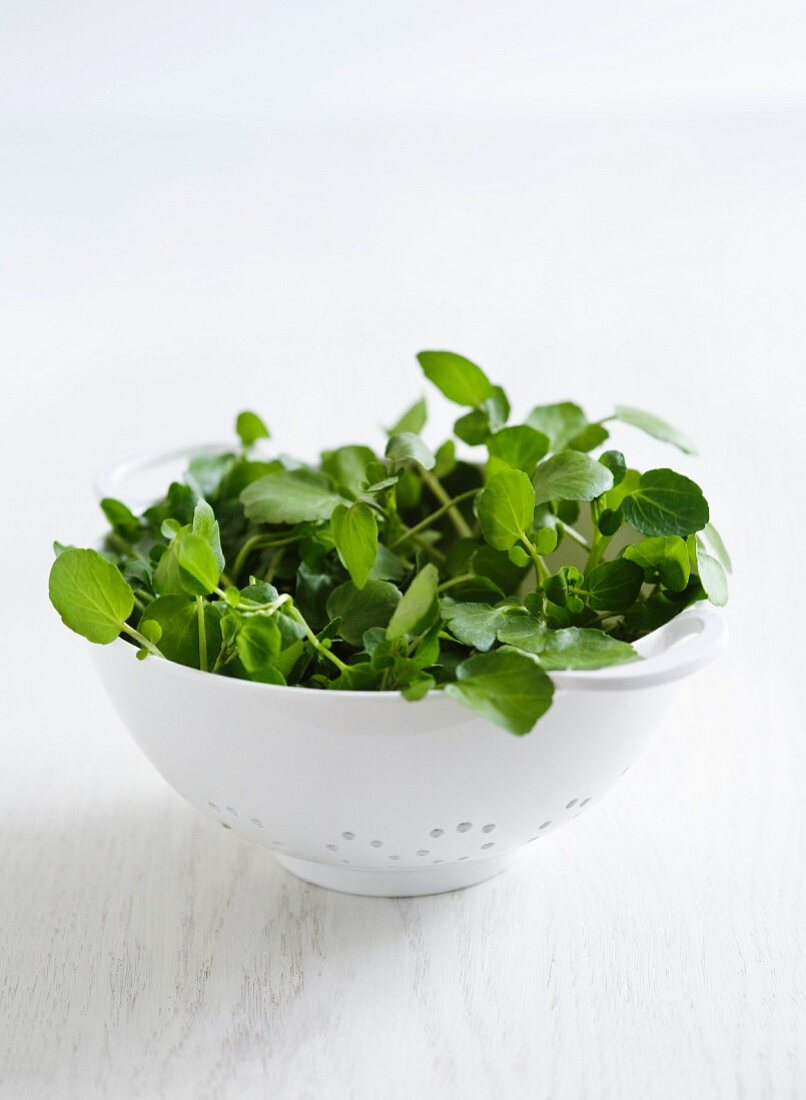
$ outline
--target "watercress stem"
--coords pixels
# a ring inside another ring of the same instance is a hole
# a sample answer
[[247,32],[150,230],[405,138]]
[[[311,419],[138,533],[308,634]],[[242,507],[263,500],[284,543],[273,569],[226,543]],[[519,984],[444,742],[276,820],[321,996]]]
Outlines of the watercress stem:
[[343,662],[327,647],[322,644],[297,608],[292,605],[289,609],[289,615],[304,628],[307,637],[316,650],[324,657],[331,661],[342,672],[349,672],[349,667]]
[[388,547],[391,551],[395,549],[413,536],[433,525],[435,521],[447,513],[456,505],[475,496],[479,490],[475,488],[466,491],[452,498],[448,498],[440,507],[413,527],[407,530]]
[[198,626],[200,671],[208,671],[208,661],[206,637],[205,610],[205,602],[202,596],[196,596]]
[[445,508],[449,518],[459,536],[465,538],[473,538],[473,532],[438,479],[429,471],[420,466],[416,466],[417,471],[424,483]]
[[122,629],[124,633],[128,635],[151,654],[160,657],[164,657],[160,650],[148,639],[138,631],[127,623],[124,623]]
[[538,553],[535,547],[523,531],[519,537],[530,556],[535,567],[536,581],[538,588],[541,587],[548,575],[548,571],[542,558]]

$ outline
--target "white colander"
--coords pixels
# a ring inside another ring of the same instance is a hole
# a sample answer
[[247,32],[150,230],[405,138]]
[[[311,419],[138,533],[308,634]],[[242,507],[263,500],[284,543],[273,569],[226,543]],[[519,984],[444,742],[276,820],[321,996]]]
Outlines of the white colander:
[[[91,648],[96,667],[117,710],[137,743],[170,785],[212,821],[270,849],[284,868],[317,885],[359,894],[389,896],[436,893],[478,883],[503,869],[532,843],[581,814],[628,770],[671,702],[677,683],[712,660],[726,642],[726,629],[718,611],[699,603],[636,645],[646,660],[608,669],[551,674],[556,687],[553,706],[528,736],[516,737],[479,718],[437,691],[417,703],[406,702],[397,693],[333,692],[259,684],[211,675],[158,659],[136,662],[132,646],[123,641]],[[103,485],[122,496],[120,476]]]

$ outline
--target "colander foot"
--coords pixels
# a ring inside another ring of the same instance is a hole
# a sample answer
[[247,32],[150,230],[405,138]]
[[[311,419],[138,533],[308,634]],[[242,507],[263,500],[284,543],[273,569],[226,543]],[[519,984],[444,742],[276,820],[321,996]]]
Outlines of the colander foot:
[[284,869],[311,884],[332,890],[357,895],[381,897],[405,897],[435,894],[461,889],[483,882],[504,870],[518,858],[525,849],[517,849],[511,852],[478,860],[421,868],[367,869],[344,867],[304,860],[275,853],[275,858]]

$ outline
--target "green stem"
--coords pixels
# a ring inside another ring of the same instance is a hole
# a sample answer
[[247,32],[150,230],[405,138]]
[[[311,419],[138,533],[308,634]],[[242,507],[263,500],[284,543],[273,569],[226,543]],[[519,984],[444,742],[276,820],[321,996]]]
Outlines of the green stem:
[[441,583],[437,588],[437,592],[441,593],[457,585],[478,579],[475,574],[467,573],[455,577]]
[[595,537],[594,541],[587,560],[584,571],[586,574],[601,561],[604,552],[612,537],[599,535]]
[[438,479],[429,471],[417,465],[417,471],[424,483],[445,508],[447,514],[457,533],[460,537],[469,539],[473,537],[471,529]]
[[523,531],[519,537],[531,558],[535,568],[536,580],[538,588],[542,586],[543,583],[548,576],[548,570],[542,558],[538,553],[535,547]]
[[560,521],[559,525],[565,534],[566,534],[579,545],[588,551],[590,551],[592,547],[590,542],[579,532],[573,527]]
[[263,534],[256,534],[247,539],[241,547],[237,555],[231,572],[233,580],[237,580],[249,556],[254,550],[272,547],[284,547],[300,541],[303,536],[299,535],[277,538]]
[[164,657],[160,650],[148,639],[138,631],[127,623],[123,623],[122,631],[128,635],[133,639],[142,647],[146,649],[149,653],[159,657]]
[[[458,504],[476,495],[479,490],[475,488],[466,491],[452,498],[448,498],[440,507],[413,527],[408,529],[390,545],[388,549],[393,550],[410,538],[431,526],[434,522],[447,513]],[[442,489],[438,481],[436,484]]]
[[343,662],[327,647],[322,644],[299,611],[295,607],[291,606],[289,610],[290,616],[304,628],[308,639],[320,655],[331,661],[341,672],[345,672],[349,671],[349,667]]
[[271,584],[273,580],[285,554],[285,548],[280,548],[273,557],[265,576],[265,581]]
[[196,596],[199,643],[199,651],[200,671],[208,671],[208,661],[206,637],[206,628],[204,610],[204,600],[202,596]]

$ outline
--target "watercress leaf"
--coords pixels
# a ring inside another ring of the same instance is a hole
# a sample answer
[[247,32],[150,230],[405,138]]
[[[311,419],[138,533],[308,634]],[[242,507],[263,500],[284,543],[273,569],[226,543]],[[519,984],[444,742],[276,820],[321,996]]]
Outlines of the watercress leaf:
[[566,669],[591,670],[634,661],[641,658],[631,644],[611,637],[601,630],[590,628],[569,627],[558,630],[547,630],[538,654],[542,667],[553,672]]
[[634,562],[621,558],[608,562],[604,562],[592,569],[585,577],[585,585],[589,593],[588,604],[592,610],[619,612],[627,610],[635,601],[639,595],[644,578],[644,570]]
[[558,540],[558,533],[555,527],[546,526],[539,529],[535,534],[533,541],[536,550],[539,555],[544,556],[553,553],[557,546]]
[[[196,601],[188,595],[164,595],[147,605],[138,625],[140,632],[154,640],[149,631],[156,626],[160,632],[158,642],[161,653],[169,660],[197,669],[200,665],[198,609]],[[211,604],[205,601],[203,609],[208,662],[211,666],[221,646],[222,634],[221,617]]]
[[414,650],[413,661],[420,669],[426,669],[436,664],[440,657],[440,645],[441,623],[438,618],[422,637]]
[[727,573],[718,559],[709,553],[703,540],[698,536],[696,540],[696,559],[698,575],[703,588],[710,602],[717,606],[722,607],[726,605],[729,597]]
[[201,497],[197,500],[194,512],[192,527],[193,533],[199,535],[208,542],[218,565],[219,571],[224,571],[225,561],[221,546],[219,526],[212,508],[208,502]]
[[436,599],[439,580],[438,569],[432,564],[426,564],[414,578],[397,605],[387,626],[386,633],[388,639],[393,640],[403,637],[407,634],[415,632],[431,612]]
[[569,451],[553,455],[539,464],[534,479],[536,504],[541,504],[553,500],[591,501],[613,487],[613,476],[609,469],[586,454],[576,451]]
[[258,613],[244,618],[236,640],[237,652],[245,668],[252,673],[272,665],[280,652],[282,639],[276,616]]
[[179,534],[172,545],[175,550],[180,582],[184,590],[193,595],[208,595],[216,588],[220,575],[220,569],[212,548],[205,538],[192,532]]
[[531,560],[527,552],[519,545],[513,545],[507,552],[509,560],[516,566],[522,569],[528,567]]
[[107,497],[100,500],[100,506],[115,533],[119,535],[128,542],[135,543],[139,540],[143,532],[140,521],[123,502]]
[[256,523],[281,524],[294,524],[307,521],[314,522],[328,519],[337,505],[346,501],[332,489],[330,480],[324,475],[312,470],[301,469],[297,470],[279,470],[263,477],[247,486],[240,495],[247,518]]
[[585,414],[581,407],[570,401],[535,407],[526,419],[526,424],[544,433],[550,439],[552,451],[562,450],[571,439],[583,430],[587,423]]
[[336,588],[329,596],[327,602],[327,612],[331,619],[340,619],[339,633],[350,645],[361,647],[364,633],[374,626],[383,627],[387,626],[401,598],[399,590],[388,582],[369,579],[363,588],[359,589],[350,581]]
[[51,602],[67,627],[94,643],[109,644],[117,638],[134,607],[134,596],[132,590],[116,567],[92,549],[68,549],[61,553],[52,564],[49,579],[49,595]]
[[637,487],[625,496],[622,505],[624,519],[643,535],[679,535],[683,537],[702,529],[709,520],[709,508],[699,486],[690,479],[667,468],[652,469],[641,475]]
[[[206,497],[213,497],[217,492],[222,481],[232,468],[237,456],[230,453],[222,454],[205,454],[196,456],[190,460],[185,476],[187,484],[184,488],[190,491],[191,499],[194,494]],[[171,515],[186,523],[184,508],[182,512],[172,511]]]
[[[368,468],[378,460],[371,448],[361,445],[350,445],[321,453],[321,469],[329,475],[337,486],[353,495],[359,495],[362,485],[366,483]],[[382,471],[385,475],[385,466]]]
[[236,431],[244,447],[248,448],[260,438],[270,439],[270,432],[261,417],[252,411],[246,410],[239,413],[236,419]]
[[655,580],[659,577],[667,588],[676,592],[682,591],[687,587],[690,574],[690,561],[686,541],[678,536],[661,536],[646,539],[640,542],[626,547],[623,552],[623,557],[638,564],[645,572],[645,580]]
[[513,468],[521,470],[531,477],[534,473],[538,461],[548,453],[550,442],[546,434],[527,425],[504,427],[487,439],[487,448],[490,456]]
[[619,529],[623,521],[623,514],[620,508],[615,510],[606,508],[598,515],[597,523],[600,533],[611,538]]
[[489,436],[491,431],[488,413],[482,409],[475,409],[455,420],[453,427],[453,433],[461,440],[471,446],[479,445],[485,442]]
[[497,639],[503,643],[535,655],[542,653],[546,645],[546,641],[549,631],[545,624],[538,618],[530,614],[520,614],[514,613],[504,617],[497,627]]
[[616,476],[616,485],[606,493],[603,502],[608,509],[619,512],[624,499],[640,485],[641,473],[635,469],[627,468],[620,477]]
[[427,406],[425,398],[421,398],[405,411],[392,428],[388,429],[387,435],[391,436],[405,432],[413,433],[419,435],[422,431],[427,421]]
[[656,439],[672,444],[686,454],[697,454],[696,446],[686,435],[664,420],[651,413],[631,407],[618,404],[615,409],[615,417],[623,423],[636,427]]
[[400,688],[402,697],[409,701],[418,701],[425,697],[436,685],[434,677],[424,672],[420,673],[410,678],[404,687]]
[[406,574],[406,568],[394,552],[389,549],[379,541],[375,560],[370,571],[370,579],[398,581]]
[[435,465],[433,469],[433,473],[437,479],[441,480],[450,475],[456,465],[456,450],[454,440],[448,439],[439,447],[435,453]]
[[609,437],[609,432],[601,423],[591,423],[586,425],[582,429],[569,440],[567,446],[571,449],[586,452],[591,451],[606,441]]
[[423,351],[416,356],[425,375],[447,398],[457,404],[469,407],[479,407],[487,397],[495,396],[495,388],[479,366],[462,356],[448,351]]
[[729,575],[732,571],[732,563],[729,554],[719,533],[715,527],[710,522],[706,524],[701,533],[701,537],[706,545],[707,549],[719,562]]
[[507,423],[511,410],[509,400],[504,390],[499,386],[493,386],[491,394],[485,398],[482,404],[482,408],[487,415],[490,431],[494,433],[500,430]]
[[464,644],[480,651],[488,651],[496,641],[497,633],[508,617],[512,615],[512,605],[506,605],[493,607],[484,603],[455,603],[444,599],[441,605],[441,617],[455,638]]
[[492,477],[477,499],[477,512],[485,540],[495,549],[506,551],[518,541],[532,526],[535,505],[535,494],[529,477],[520,470],[505,470]]
[[626,461],[623,454],[619,451],[615,450],[609,450],[604,452],[598,457],[598,461],[609,469],[613,475],[614,482],[614,486],[618,486],[624,478],[627,471]]
[[349,666],[326,685],[330,690],[348,690],[355,691],[378,690],[380,686],[380,672],[369,662],[358,662]]
[[357,589],[364,587],[376,558],[378,547],[378,531],[374,513],[366,503],[357,503],[348,507],[344,505],[337,506],[332,515],[331,522],[337,550],[340,558]]
[[420,437],[410,432],[403,432],[393,436],[388,440],[385,452],[387,458],[398,464],[409,462],[415,462],[428,471],[435,466],[435,457]]
[[[474,543],[475,548],[468,561],[466,572],[471,572],[494,583],[497,589],[508,592],[514,590],[523,578],[523,567],[510,559],[511,550],[507,552],[496,550],[483,543]],[[489,602],[496,598],[491,594],[487,594],[481,602]],[[527,555],[527,564],[531,563]],[[451,589],[451,597],[455,593]]]
[[482,717],[517,735],[527,734],[551,704],[554,688],[550,679],[533,659],[514,650],[497,650],[492,652],[475,655],[461,662],[456,669],[457,682],[445,684],[445,693]]

